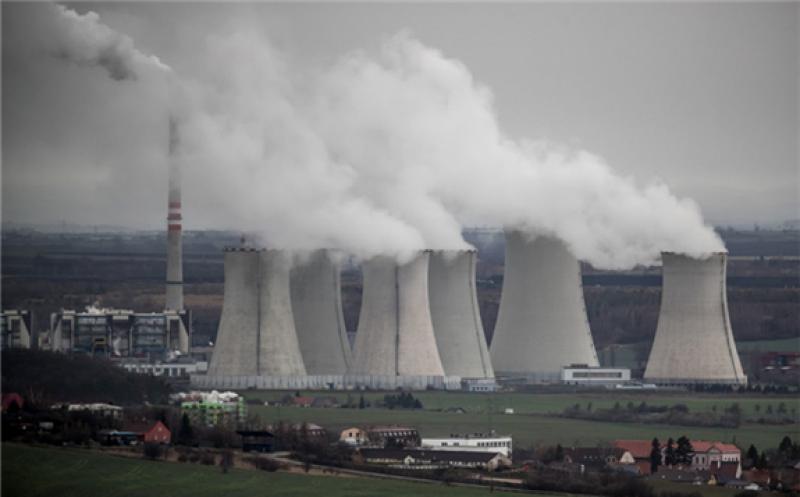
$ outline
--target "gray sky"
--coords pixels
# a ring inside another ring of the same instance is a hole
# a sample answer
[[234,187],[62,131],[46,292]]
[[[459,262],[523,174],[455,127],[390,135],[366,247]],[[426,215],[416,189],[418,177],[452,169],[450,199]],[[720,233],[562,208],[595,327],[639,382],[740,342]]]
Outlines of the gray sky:
[[[234,4],[91,3],[70,5],[81,13],[94,9],[105,24],[130,36],[143,53],[154,54],[181,74],[198,75],[209,69],[203,41],[239,30],[243,26],[263,31],[287,58],[311,71],[334,64],[342,55],[357,49],[375,53],[383,39],[407,29],[420,41],[463,63],[492,92],[500,128],[511,138],[547,139],[596,153],[618,172],[644,182],[660,177],[676,195],[695,199],[707,221],[717,224],[775,224],[800,217],[798,202],[798,111],[799,37],[800,3],[556,4],[528,3],[408,4]],[[155,102],[133,82],[114,82],[95,71],[89,74],[52,57],[34,61],[21,55],[25,32],[9,33],[21,7],[3,2],[3,222],[118,224],[139,227],[162,227],[167,183],[157,148],[165,143]],[[187,215],[187,228],[204,227],[201,219]],[[120,112],[131,114],[130,121],[119,125]]]

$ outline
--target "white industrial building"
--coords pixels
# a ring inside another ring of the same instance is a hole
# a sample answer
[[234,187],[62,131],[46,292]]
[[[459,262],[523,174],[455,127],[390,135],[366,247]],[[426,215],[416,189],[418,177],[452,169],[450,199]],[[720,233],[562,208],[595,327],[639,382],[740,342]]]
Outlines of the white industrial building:
[[631,380],[631,374],[630,369],[626,368],[596,367],[591,367],[584,365],[571,365],[561,369],[561,382],[565,384],[578,385],[611,385],[627,383]]
[[25,310],[5,310],[0,313],[0,340],[1,338],[0,348],[4,349],[11,348],[31,348],[32,334],[32,317],[29,311]]
[[666,252],[662,254],[663,274],[661,305],[656,333],[644,375],[646,381],[664,385],[699,384],[747,384],[747,379],[743,372],[730,324],[726,290],[726,253],[715,253],[703,258],[694,258],[684,255]]
[[80,353],[110,357],[132,357],[159,360],[181,354],[185,355],[189,353],[191,316],[188,312],[167,310],[159,313],[137,313],[130,310],[88,308],[83,312],[65,310],[51,314],[50,333],[51,350],[67,353]]
[[439,450],[470,451],[479,452],[500,453],[507,457],[512,457],[513,451],[513,441],[511,436],[499,436],[492,434],[473,434],[469,435],[454,435],[438,438],[434,437],[428,438],[422,438],[420,442],[420,447],[424,449]]
[[208,363],[204,361],[200,361],[188,360],[184,361],[180,360],[169,362],[153,362],[129,360],[117,361],[117,365],[122,368],[131,373],[144,374],[174,378],[188,377],[193,374],[202,374],[206,372],[208,368]]
[[562,367],[571,364],[585,364],[596,368],[599,364],[586,314],[579,263],[560,240],[544,236],[532,237],[519,231],[506,231],[506,257],[502,293],[496,326],[490,348],[495,375],[524,377],[531,381],[558,382]]

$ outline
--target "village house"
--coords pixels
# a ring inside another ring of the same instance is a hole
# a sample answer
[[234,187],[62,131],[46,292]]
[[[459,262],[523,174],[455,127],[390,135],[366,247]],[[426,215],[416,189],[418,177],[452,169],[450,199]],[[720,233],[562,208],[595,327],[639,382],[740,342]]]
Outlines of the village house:
[[511,462],[507,457],[500,453],[463,451],[383,448],[360,448],[353,457],[354,462],[364,464],[378,464],[403,469],[435,469],[445,467],[484,469],[491,471],[510,466]]

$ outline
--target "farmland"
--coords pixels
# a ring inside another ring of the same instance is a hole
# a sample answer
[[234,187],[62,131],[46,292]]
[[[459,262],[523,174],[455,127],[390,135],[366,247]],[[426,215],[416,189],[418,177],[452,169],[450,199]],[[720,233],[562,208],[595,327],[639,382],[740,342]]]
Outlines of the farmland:
[[468,497],[489,494],[489,489],[450,487],[437,483],[422,483],[366,478],[343,478],[284,473],[268,473],[254,470],[232,469],[229,474],[223,474],[218,467],[166,462],[159,462],[110,456],[83,449],[38,448],[4,444],[2,448],[2,495],[14,496],[40,497],[44,496],[79,497],[90,495],[113,495],[119,497],[149,497],[159,495],[199,497],[224,495],[230,497],[259,495],[304,497],[324,494],[328,497],[349,496],[407,496]]
[[[671,405],[682,402],[694,412],[710,411],[715,405],[718,410],[737,402],[745,416],[754,415],[758,405],[762,411],[769,406],[776,410],[782,402],[787,410],[800,410],[800,400],[786,397],[724,395],[617,393],[526,394],[521,393],[475,394],[440,392],[422,392],[414,394],[423,402],[424,410],[395,410],[373,407],[364,409],[344,408],[303,408],[283,406],[250,405],[248,410],[263,422],[272,423],[279,421],[315,422],[335,431],[353,425],[386,424],[407,424],[417,427],[423,436],[440,436],[455,433],[484,432],[491,429],[514,436],[516,447],[554,444],[591,446],[622,438],[665,438],[686,435],[692,438],[735,442],[744,448],[754,443],[758,448],[775,447],[784,435],[797,433],[798,425],[764,425],[746,422],[737,428],[707,428],[654,424],[601,422],[561,418],[557,416],[564,408],[579,403],[585,408],[589,402],[594,408],[611,407],[617,402],[621,404],[645,402],[649,405]],[[275,400],[285,396],[286,392],[261,392],[245,391],[247,399]],[[333,395],[346,402],[348,394],[339,392],[304,392],[309,395]],[[364,393],[365,402],[375,403],[383,397],[383,393]],[[465,412],[446,412],[447,408],[461,407]],[[358,402],[360,393],[352,392],[349,399]],[[503,414],[504,408],[512,408],[515,414]]]

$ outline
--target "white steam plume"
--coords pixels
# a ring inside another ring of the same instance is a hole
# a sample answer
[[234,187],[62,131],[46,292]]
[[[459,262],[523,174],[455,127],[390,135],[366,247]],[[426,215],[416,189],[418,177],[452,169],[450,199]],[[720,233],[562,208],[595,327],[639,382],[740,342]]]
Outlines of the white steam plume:
[[[630,178],[617,176],[603,160],[587,152],[564,150],[553,144],[508,138],[500,130],[489,89],[474,80],[465,66],[403,33],[385,40],[375,57],[361,51],[346,55],[330,67],[308,68],[295,63],[255,30],[242,29],[228,36],[206,36],[206,46],[199,47],[207,64],[180,79],[181,107],[181,146],[186,210],[209,226],[257,232],[272,246],[295,248],[335,247],[364,257],[380,253],[408,257],[412,251],[427,248],[462,248],[467,245],[460,233],[464,226],[508,226],[561,237],[577,256],[599,267],[620,268],[658,261],[659,251],[668,250],[696,255],[724,249],[721,241],[705,223],[693,201],[677,198],[659,181],[640,187]],[[131,78],[138,66],[167,67],[135,49],[130,39],[103,26],[95,14],[79,15],[57,6],[64,20],[56,39],[62,53],[77,63],[102,65],[114,79]]]
[[583,151],[569,152],[547,143],[511,140],[500,132],[489,89],[474,81],[467,67],[403,33],[386,40],[376,58],[361,52],[347,55],[330,68],[301,76],[266,40],[253,33],[209,40],[209,53],[215,73],[202,76],[194,92],[195,109],[204,109],[193,119],[194,156],[187,162],[205,175],[197,186],[214,185],[215,196],[245,227],[263,233],[272,244],[309,247],[332,246],[360,254],[401,253],[420,248],[463,248],[462,226],[512,226],[563,238],[578,257],[600,267],[617,268],[656,262],[662,249],[697,255],[723,249],[721,241],[704,222],[694,201],[677,198],[659,181],[640,188],[631,179],[618,176],[600,158]]
[[80,65],[102,67],[113,80],[136,80],[139,68],[146,67],[162,71],[170,71],[169,67],[160,61],[158,57],[144,54],[135,48],[131,38],[112,29],[101,22],[98,14],[92,11],[82,14],[61,5],[49,3],[41,3],[35,7],[44,11],[34,18],[43,24],[29,27],[33,30],[46,29],[49,35],[46,39],[49,43],[42,47],[52,55]]

